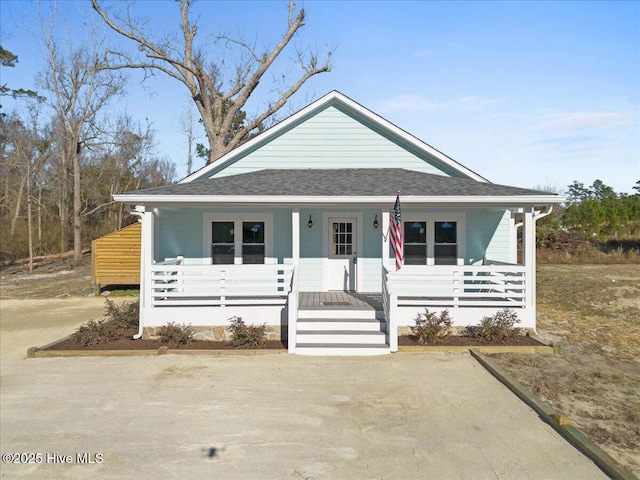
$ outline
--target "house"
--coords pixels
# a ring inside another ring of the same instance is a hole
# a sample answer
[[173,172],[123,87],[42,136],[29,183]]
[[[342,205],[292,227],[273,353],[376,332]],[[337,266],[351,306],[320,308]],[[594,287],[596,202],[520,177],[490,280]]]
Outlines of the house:
[[[230,317],[241,316],[247,324],[267,324],[272,336],[287,340],[289,353],[377,355],[397,351],[398,331],[413,325],[417,312],[449,309],[455,327],[471,325],[505,307],[516,311],[523,327],[536,330],[535,222],[565,198],[545,192],[494,184],[335,90],[209,165],[173,185],[114,195],[142,223],[140,336],[154,334],[155,329],[168,322],[190,323],[203,337],[224,338]],[[399,191],[404,245],[404,264],[398,271],[388,239],[390,216]],[[517,228],[522,228],[523,251],[518,261]]]

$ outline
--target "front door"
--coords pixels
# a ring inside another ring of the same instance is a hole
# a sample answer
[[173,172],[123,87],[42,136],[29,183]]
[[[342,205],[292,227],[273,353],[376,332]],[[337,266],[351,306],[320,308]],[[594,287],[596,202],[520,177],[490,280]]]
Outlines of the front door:
[[328,290],[357,291],[357,255],[356,246],[357,219],[350,217],[330,217],[328,220],[329,243],[328,266]]

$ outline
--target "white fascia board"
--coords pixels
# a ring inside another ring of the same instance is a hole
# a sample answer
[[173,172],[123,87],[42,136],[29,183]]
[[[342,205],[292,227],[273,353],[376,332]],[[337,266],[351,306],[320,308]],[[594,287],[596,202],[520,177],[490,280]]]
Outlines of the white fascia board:
[[[294,205],[324,205],[349,204],[376,205],[393,204],[396,196],[276,196],[272,195],[254,196],[237,196],[178,195],[174,196],[148,195],[113,195],[114,200],[120,202],[133,205],[204,204],[246,205],[251,204]],[[401,204],[415,204],[471,206],[499,205],[504,206],[543,205],[559,204],[565,201],[565,197],[559,196],[537,195],[525,195],[521,196],[409,196],[401,197]]]
[[335,100],[339,101],[342,105],[351,109],[361,116],[376,124],[410,144],[434,157],[450,168],[474,180],[489,183],[487,179],[473,171],[404,130],[398,127],[374,112],[361,105],[337,91],[334,90],[312,103],[297,112],[268,130],[224,155],[209,165],[195,172],[181,180],[177,183],[186,183],[203,178],[213,169],[225,168],[226,164],[231,162],[248,150],[253,148],[256,143],[268,141],[295,122],[316,110],[320,110]]

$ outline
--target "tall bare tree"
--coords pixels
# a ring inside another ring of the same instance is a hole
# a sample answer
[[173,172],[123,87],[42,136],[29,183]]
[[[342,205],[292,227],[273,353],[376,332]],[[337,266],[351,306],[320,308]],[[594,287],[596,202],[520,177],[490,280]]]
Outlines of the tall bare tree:
[[211,59],[208,50],[214,46],[199,47],[194,43],[199,26],[190,19],[191,0],[179,0],[181,21],[180,41],[171,36],[154,39],[146,33],[145,25],[136,21],[132,16],[128,2],[125,14],[111,14],[105,11],[98,0],[92,0],[93,7],[111,29],[133,42],[141,53],[142,57],[133,57],[124,52],[109,51],[107,57],[111,69],[132,68],[162,72],[183,84],[187,89],[197,108],[202,120],[210,147],[208,163],[212,162],[250,138],[252,133],[275,115],[302,86],[305,82],[315,75],[330,71],[331,49],[321,61],[318,52],[295,49],[295,61],[302,70],[297,78],[276,83],[277,98],[269,102],[262,112],[245,121],[237,131],[233,126],[238,114],[253,94],[266,73],[304,25],[306,16],[304,8],[297,10],[293,1],[289,1],[286,30],[274,47],[262,51],[242,39],[219,34],[215,41],[228,47],[237,47],[240,52],[236,65],[229,66],[220,58]]
[[61,131],[61,165],[62,169],[60,218],[61,222],[61,252],[66,250],[67,235],[65,230],[68,222],[65,203],[67,198],[68,180],[67,171],[72,174],[73,202],[73,237],[74,263],[78,264],[82,261],[81,210],[81,163],[80,158],[83,145],[95,136],[100,134],[97,127],[99,114],[108,102],[116,96],[124,93],[124,78],[116,72],[103,69],[101,45],[96,41],[74,48],[69,40],[69,47],[63,52],[54,33],[56,24],[54,12],[48,20],[41,19],[42,39],[45,55],[48,65],[39,76],[38,82],[44,91],[50,94],[49,105],[56,111]]

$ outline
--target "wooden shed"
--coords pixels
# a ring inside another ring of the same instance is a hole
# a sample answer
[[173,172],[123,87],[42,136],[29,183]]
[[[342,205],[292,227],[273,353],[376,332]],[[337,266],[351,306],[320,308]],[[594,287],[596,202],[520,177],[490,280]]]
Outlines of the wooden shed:
[[91,245],[92,257],[92,281],[98,293],[101,287],[108,285],[140,285],[141,228],[141,223],[137,222],[133,224],[94,240]]

